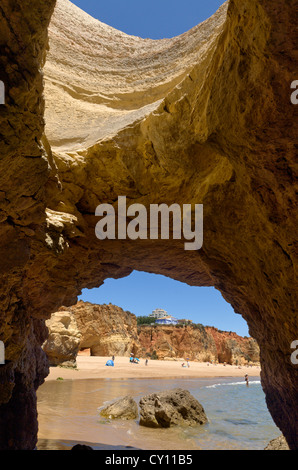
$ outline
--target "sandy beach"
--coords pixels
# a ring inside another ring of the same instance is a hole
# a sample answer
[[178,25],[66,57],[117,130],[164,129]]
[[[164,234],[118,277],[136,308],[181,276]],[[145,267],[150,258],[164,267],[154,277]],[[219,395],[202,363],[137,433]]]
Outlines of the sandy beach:
[[[47,381],[38,389],[39,449],[58,450],[68,450],[77,443],[86,443],[95,449],[101,450],[130,448],[146,450],[206,450],[221,450],[264,449],[271,438],[279,435],[264,403],[264,395],[259,381],[260,367],[240,367],[220,364],[216,365],[189,361],[190,368],[182,367],[183,360],[149,360],[148,366],[142,358],[139,364],[130,363],[128,357],[116,357],[114,367],[105,366],[110,357],[77,356],[77,369],[58,367],[51,367]],[[138,420],[113,420],[107,422],[100,417],[98,410],[103,406],[125,396],[131,396],[138,404],[141,397],[152,393],[179,387],[187,390],[202,403],[210,422],[204,429],[176,427],[169,429],[154,429],[140,426]],[[250,377],[250,386],[246,388],[244,378],[245,373]]]
[[260,375],[260,366],[255,366],[247,367],[243,366],[216,364],[218,365],[189,361],[189,367],[182,367],[183,361],[181,360],[173,361],[149,360],[147,367],[144,359],[140,359],[139,364],[130,363],[128,357],[115,357],[114,367],[106,366],[106,361],[112,358],[108,357],[99,357],[77,356],[77,369],[61,367],[51,367],[46,381],[55,380],[59,378],[72,380],[85,379],[98,379],[103,378],[112,379],[141,378],[181,378],[185,377],[189,378],[218,377],[244,377],[245,374],[256,377]]

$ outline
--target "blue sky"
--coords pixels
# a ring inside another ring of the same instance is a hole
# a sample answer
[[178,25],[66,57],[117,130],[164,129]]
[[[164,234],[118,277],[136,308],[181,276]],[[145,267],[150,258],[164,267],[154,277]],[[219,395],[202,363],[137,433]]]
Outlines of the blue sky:
[[159,39],[166,37],[172,37],[184,33],[199,23],[211,16],[224,2],[223,0],[152,0],[148,1],[140,0],[111,0],[104,2],[97,0],[74,0],[72,2],[95,18],[128,34],[139,36],[145,38]]
[[240,315],[236,315],[233,309],[223,298],[219,291],[211,287],[193,287],[160,275],[134,271],[131,275],[120,279],[107,279],[101,287],[97,289],[83,290],[81,300],[87,301],[98,304],[111,303],[131,312],[138,316],[147,315],[151,313],[155,308],[163,308],[170,314],[180,319],[185,318],[204,325],[214,326],[225,331],[234,331],[243,336],[249,336],[246,323]]
[[[132,312],[137,315],[147,315],[157,308],[163,308],[176,317],[190,319],[197,323],[214,326],[222,330],[234,331],[241,335],[248,335],[247,325],[240,315],[236,315],[230,305],[226,303],[219,292],[213,288],[201,287],[191,287],[163,276],[138,272],[134,272],[129,276],[119,280],[107,279],[99,289],[83,290],[80,299],[94,303],[112,303]],[[106,2],[101,2],[97,0],[76,0],[72,2],[94,17],[105,23],[129,34],[147,38],[157,39],[176,36],[185,32],[212,15],[224,2],[220,0],[151,0],[147,2],[139,0],[110,0]]]

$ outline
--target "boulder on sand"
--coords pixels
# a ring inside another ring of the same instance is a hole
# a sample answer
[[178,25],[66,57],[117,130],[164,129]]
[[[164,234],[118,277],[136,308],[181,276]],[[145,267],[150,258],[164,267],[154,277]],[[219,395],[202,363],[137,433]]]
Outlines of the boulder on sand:
[[140,425],[155,428],[167,428],[173,426],[182,425],[191,426],[204,424],[208,421],[204,410],[201,404],[191,395],[189,391],[178,388],[173,390],[156,393],[143,397],[140,401]]
[[114,419],[118,419],[127,420],[136,419],[138,416],[138,407],[136,402],[129,395],[125,397],[120,399],[100,410],[100,415],[107,418]]

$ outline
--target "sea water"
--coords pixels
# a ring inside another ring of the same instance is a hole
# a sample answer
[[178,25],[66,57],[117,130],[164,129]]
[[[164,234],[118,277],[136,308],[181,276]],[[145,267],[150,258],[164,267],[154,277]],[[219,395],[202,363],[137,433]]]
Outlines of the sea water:
[[[127,446],[139,449],[150,450],[263,450],[271,439],[278,437],[281,433],[274,423],[267,409],[264,394],[258,377],[250,377],[249,387],[242,378],[158,379],[101,379],[50,381],[44,383],[38,391],[39,436],[38,449],[70,449],[75,443],[88,443],[95,449],[115,449]],[[208,423],[202,426],[188,427],[176,427],[168,429],[151,429],[139,425],[138,420],[126,421],[103,419],[98,412],[101,407],[127,395],[131,396],[138,402],[140,398],[150,393],[173,389],[178,387],[188,390],[202,405],[208,418]]]

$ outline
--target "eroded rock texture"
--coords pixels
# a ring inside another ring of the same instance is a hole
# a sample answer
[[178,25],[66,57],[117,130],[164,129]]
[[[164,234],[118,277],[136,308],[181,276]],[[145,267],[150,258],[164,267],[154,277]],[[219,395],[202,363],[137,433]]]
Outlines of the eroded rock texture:
[[245,364],[248,362],[258,363],[260,354],[259,348],[256,341],[252,338],[242,337],[233,332],[220,331],[216,328],[212,327],[206,327],[205,329],[207,334],[212,336],[216,346],[216,353],[218,362],[223,363],[225,362],[231,364]]
[[39,301],[31,308],[28,303],[29,277],[36,279],[31,285],[31,293],[37,300],[41,292],[34,291],[39,282],[38,273],[29,272],[33,258],[44,249],[46,215],[45,210],[46,204],[45,189],[50,175],[48,158],[43,143],[44,124],[43,119],[44,108],[42,67],[44,63],[47,44],[47,29],[54,7],[55,1],[26,0],[18,1],[2,0],[0,7],[0,79],[5,83],[6,99],[6,106],[0,106],[0,249],[1,301],[0,338],[5,344],[6,366],[0,366],[0,449],[21,449],[34,448],[37,434],[36,389],[42,383],[48,368],[46,357],[40,347],[45,332],[44,321],[40,321],[38,317]]
[[191,395],[189,391],[178,388],[172,390],[155,393],[145,396],[139,401],[140,411],[140,419],[139,424],[142,426],[154,428],[167,428],[178,425],[185,426],[193,426],[206,424],[208,420],[204,409],[200,403]]
[[[2,0],[0,10],[0,79],[6,83],[6,106],[0,106],[0,181],[1,235],[0,239],[1,301],[0,339],[5,342],[7,363],[1,370],[0,448],[35,448],[37,429],[35,391],[47,373],[47,363],[40,346],[45,341],[44,321],[61,306],[74,304],[81,289],[99,286],[105,278],[126,276],[134,269],[163,274],[191,285],[216,287],[248,323],[251,333],[261,348],[262,382],[269,410],[292,450],[298,447],[297,418],[297,365],[291,364],[291,342],[298,338],[294,268],[296,257],[295,145],[297,109],[290,101],[290,84],[295,78],[295,50],[296,0],[230,0],[212,18],[178,38],[156,41],[130,37],[104,25],[81,12],[67,0],[59,0],[49,30],[50,46],[45,69],[45,130],[42,70],[47,46],[47,29],[55,0]],[[98,241],[93,230],[98,220],[94,215],[96,206],[102,202],[115,203],[119,195],[126,195],[130,203],[204,203],[204,246],[197,252],[185,251],[183,240],[155,241]]]
[[100,415],[107,418],[112,419],[116,419],[129,420],[138,418],[138,408],[137,404],[134,399],[130,396],[126,396],[104,407],[100,411]]
[[149,355],[157,355],[158,359],[181,358],[188,358],[192,361],[208,362],[213,361],[231,364],[246,364],[249,362],[259,363],[259,349],[256,341],[251,338],[243,338],[232,332],[219,331],[215,328],[201,325],[195,326],[156,326],[142,325],[138,330],[138,337],[140,345],[138,354],[142,357]]
[[50,319],[46,321],[46,326],[48,329],[48,333],[46,341],[42,344],[42,350],[46,353],[50,366],[54,366],[61,365],[71,367],[76,367],[76,358],[79,351],[82,337],[81,333],[78,328],[76,320],[73,315],[68,312],[63,310],[53,313]]
[[78,351],[84,349],[90,349],[91,356],[128,356],[132,353],[140,348],[137,332],[137,320],[135,315],[124,311],[119,307],[111,304],[107,305],[98,305],[80,301],[72,307],[62,307],[46,321],[46,325],[49,330],[49,336],[43,345],[43,349],[46,353],[52,365],[62,364],[69,361],[75,364]]
[[243,338],[232,332],[219,331],[215,328],[199,325],[185,326],[147,325],[137,326],[137,319],[135,315],[117,306],[110,304],[97,305],[87,302],[80,301],[72,307],[61,307],[58,312],[53,313],[46,323],[49,333],[47,338],[42,347],[48,357],[50,365],[68,365],[76,366],[76,358],[79,350],[87,350],[93,356],[129,356],[133,353],[139,357],[147,358],[153,356],[159,359],[180,358],[188,358],[192,361],[217,361],[230,364],[246,364],[250,362],[259,363],[259,349],[256,341],[251,338]]

